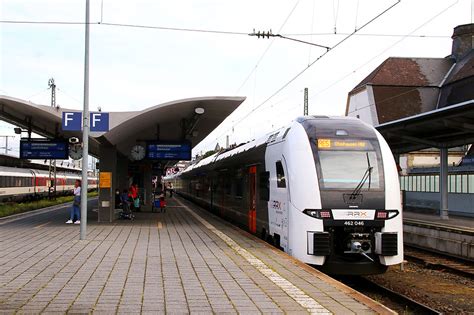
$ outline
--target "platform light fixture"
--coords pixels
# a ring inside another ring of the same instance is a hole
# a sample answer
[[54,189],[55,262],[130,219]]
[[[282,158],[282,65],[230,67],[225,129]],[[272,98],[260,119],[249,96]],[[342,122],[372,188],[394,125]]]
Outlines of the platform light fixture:
[[201,107],[196,107],[194,110],[196,114],[201,115],[205,113],[205,109]]
[[15,127],[14,130],[15,134],[21,134],[23,132],[28,132],[28,130],[25,130],[19,127]]

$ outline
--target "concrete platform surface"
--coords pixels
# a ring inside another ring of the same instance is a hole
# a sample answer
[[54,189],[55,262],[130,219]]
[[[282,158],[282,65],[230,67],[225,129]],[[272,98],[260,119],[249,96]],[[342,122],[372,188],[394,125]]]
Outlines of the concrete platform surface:
[[409,211],[404,211],[403,213],[404,219],[415,220],[424,222],[429,223],[437,224],[448,227],[460,229],[463,229],[467,231],[474,232],[474,218],[467,217],[451,216],[447,219],[443,219],[438,215],[420,213]]
[[119,221],[109,224],[98,224],[90,211],[87,240],[79,241],[79,225],[65,225],[69,210],[64,207],[51,211],[0,223],[0,313],[160,313],[250,313],[302,313],[367,314],[379,313],[394,314],[383,306],[263,242],[181,199],[170,197],[166,213],[138,213],[135,221]]

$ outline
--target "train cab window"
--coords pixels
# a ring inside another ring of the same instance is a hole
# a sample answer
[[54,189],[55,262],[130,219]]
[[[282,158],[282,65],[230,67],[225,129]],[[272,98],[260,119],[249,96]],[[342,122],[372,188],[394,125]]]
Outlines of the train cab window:
[[286,179],[281,161],[277,161],[276,164],[277,183],[277,187],[282,188],[286,188]]

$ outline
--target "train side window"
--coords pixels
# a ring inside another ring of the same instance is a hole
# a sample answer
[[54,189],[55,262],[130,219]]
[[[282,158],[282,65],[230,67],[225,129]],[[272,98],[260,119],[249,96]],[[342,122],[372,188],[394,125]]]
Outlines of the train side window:
[[277,161],[276,164],[277,182],[277,187],[282,188],[286,188],[286,180],[283,168],[281,161]]
[[242,179],[237,178],[237,179],[234,180],[235,194],[236,197],[242,197],[243,195],[243,184]]
[[261,172],[259,176],[259,186],[260,200],[269,201],[269,179],[270,173],[268,172]]

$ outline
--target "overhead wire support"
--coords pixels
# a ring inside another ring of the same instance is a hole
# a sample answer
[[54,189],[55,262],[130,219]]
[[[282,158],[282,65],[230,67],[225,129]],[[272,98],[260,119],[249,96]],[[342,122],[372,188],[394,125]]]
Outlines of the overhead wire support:
[[[289,85],[293,82],[304,73],[311,67],[325,56],[331,51],[345,42],[367,26],[379,18],[383,15],[401,2],[401,0],[397,0],[394,3],[376,15],[365,23],[360,27],[342,39],[333,46],[328,50],[316,58],[309,64],[290,79],[262,102],[248,113],[238,120],[232,127],[232,128],[260,108]],[[218,137],[222,136],[228,129],[221,133]]]
[[289,37],[279,34],[273,34],[271,30],[270,30],[266,32],[259,32],[261,31],[255,32],[254,28],[253,32],[248,34],[250,36],[257,36],[257,38],[261,38],[259,37],[265,38],[276,37],[289,40],[298,42],[326,49],[328,52],[331,48],[327,46],[322,45],[306,41],[293,38]]

